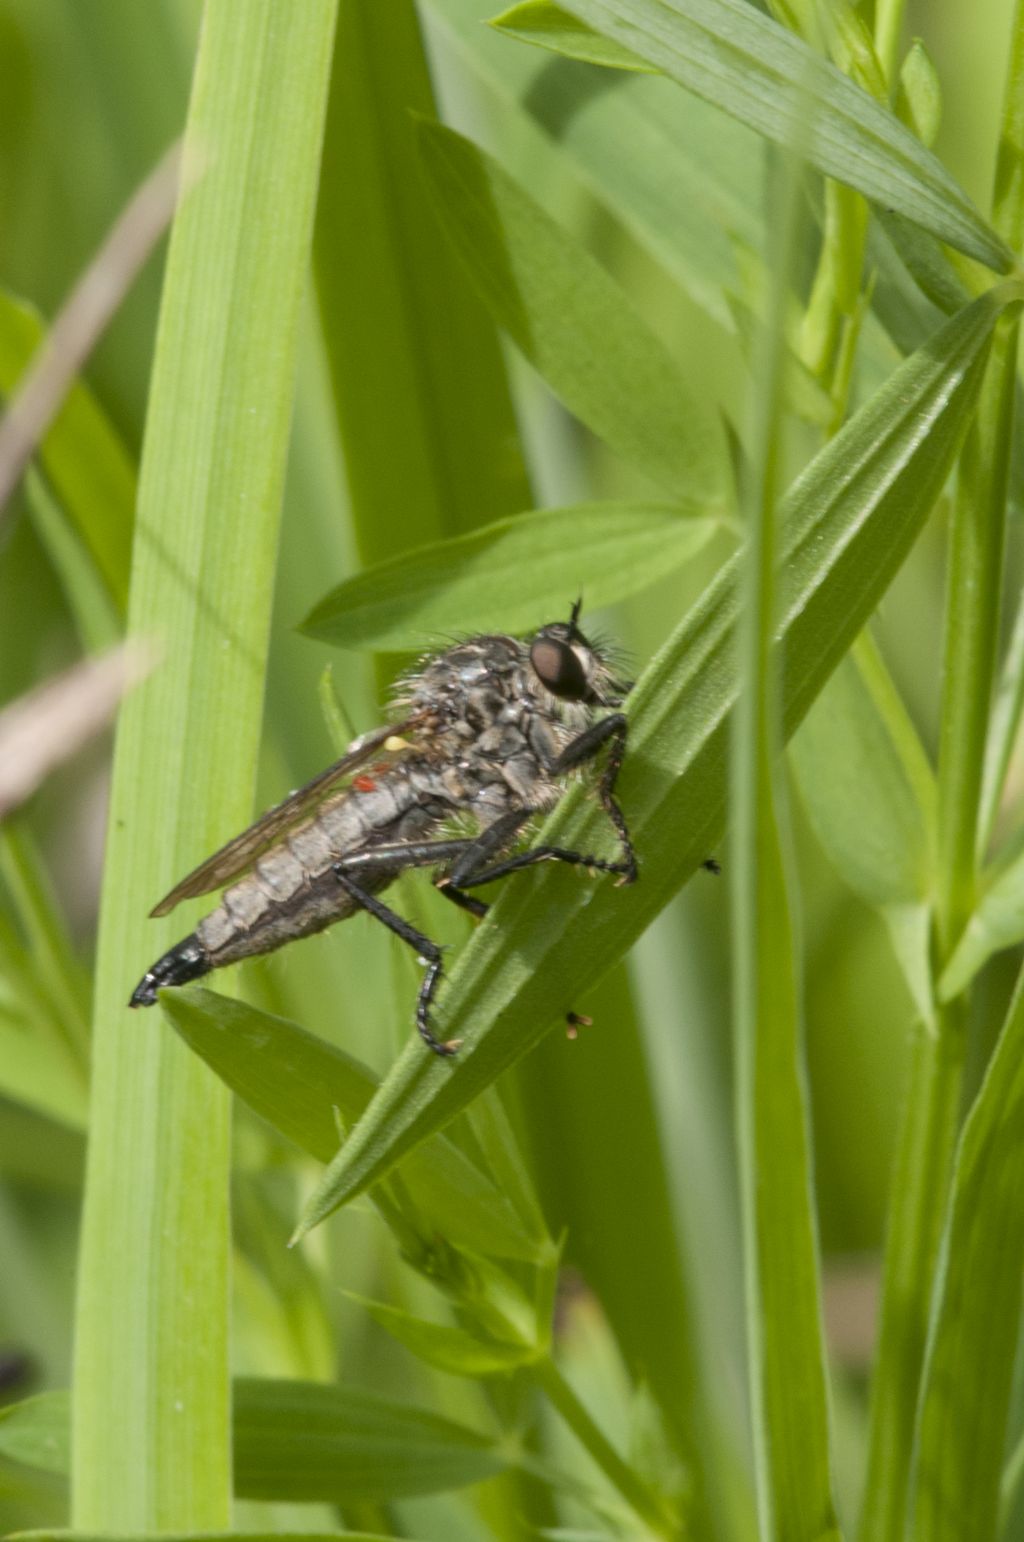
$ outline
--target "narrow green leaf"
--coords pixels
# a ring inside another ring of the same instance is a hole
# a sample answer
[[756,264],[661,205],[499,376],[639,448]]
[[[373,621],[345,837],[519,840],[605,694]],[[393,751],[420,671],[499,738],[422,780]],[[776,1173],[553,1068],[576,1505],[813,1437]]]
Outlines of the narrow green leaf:
[[352,1297],[394,1338],[426,1363],[448,1373],[473,1377],[506,1374],[538,1357],[545,1350],[525,1344],[504,1342],[460,1328],[428,1321],[396,1308],[361,1297]]
[[[733,632],[736,616],[735,563],[729,564],[642,676],[630,698],[631,748],[620,785],[622,801],[641,856],[641,881],[629,891],[581,882],[577,875],[550,869],[520,883],[509,883],[461,959],[439,1004],[443,1033],[462,1033],[466,1041],[454,1061],[440,1061],[409,1044],[310,1201],[299,1228],[300,1234],[382,1174],[405,1151],[442,1125],[508,1066],[527,1052],[594,979],[595,962],[608,969],[715,847],[724,821],[726,723],[735,695]],[[943,486],[973,408],[993,328],[1003,306],[1019,300],[1017,287],[1007,286],[967,307],[900,368],[804,471],[785,501],[782,559],[787,576],[780,640],[785,648],[784,727],[791,734],[883,594]],[[575,790],[544,827],[544,838],[580,850],[597,850],[609,836]]]
[[[76,527],[119,610],[126,607],[136,489],[134,468],[126,449],[90,389],[80,381],[73,385],[38,450],[40,462],[63,509]],[[46,335],[44,324],[34,309],[0,289],[0,394],[9,397]]]
[[980,1091],[974,1102],[959,1141],[921,1390],[910,1494],[910,1533],[929,1542],[986,1542],[996,1534],[1000,1481],[1021,1310],[1024,1269],[1024,1230],[1020,1223],[1024,1197],[1024,979],[1022,975]]
[[491,1438],[403,1401],[392,1401],[354,1389],[309,1382],[242,1379],[234,1383],[235,1490],[238,1497],[282,1501],[349,1503],[364,1500],[389,1500],[415,1494],[429,1494],[481,1481],[507,1468],[508,1463]]
[[433,215],[416,148],[414,115],[435,116],[436,108],[414,0],[347,0],[338,17],[314,246],[314,267],[324,341],[342,444],[357,548],[364,564],[383,560],[406,548],[470,529],[483,520],[514,513],[532,503],[497,331],[475,293],[465,284],[460,266]]
[[[775,142],[785,145],[808,136],[806,156],[820,171],[852,187],[885,208],[890,208],[996,271],[1009,272],[1014,257],[938,159],[898,122],[893,114],[793,34],[742,0],[562,0],[562,8],[685,86],[712,101]],[[803,134],[810,113],[810,135]]]
[[[241,1378],[233,1383],[234,1491],[238,1497],[283,1501],[347,1503],[431,1493],[480,1481],[504,1469],[509,1463],[491,1438],[419,1407],[348,1387],[298,1380]],[[0,1453],[51,1472],[66,1473],[69,1469],[70,1398],[68,1393],[54,1391],[0,1410]]]
[[1024,852],[1020,852],[993,880],[980,899],[939,981],[939,996],[944,1001],[951,1000],[961,993],[993,954],[1017,944],[1024,938]]
[[643,73],[658,73],[655,67],[591,28],[549,0],[522,0],[494,18],[490,24],[500,31],[574,59],[601,66]]
[[326,594],[301,625],[306,633],[342,647],[400,651],[422,647],[425,639],[464,630],[524,632],[564,613],[580,593],[590,609],[611,604],[645,588],[694,555],[721,525],[721,520],[702,516],[699,506],[621,502],[539,511],[496,522],[466,535],[419,548],[359,573]]
[[758,1513],[763,1537],[815,1542],[837,1537],[808,1111],[784,801],[782,691],[791,656],[776,649],[775,638],[785,583],[778,488],[787,367],[786,318],[798,247],[801,163],[793,150],[781,160],[776,210],[765,249],[772,274],[753,416],[749,473],[744,477],[747,538],[738,560],[736,645],[737,695],[730,728],[729,767],[730,868],[736,1130],[746,1286],[747,1355]]
[[149,404],[133,557],[129,630],[160,637],[166,662],[125,704],[118,724],[94,1005],[94,1082],[75,1333],[73,1522],[97,1530],[154,1530],[228,1525],[231,1495],[227,1321],[229,1108],[226,1090],[169,1034],[158,1013],[128,1014],[127,995],[149,962],[188,929],[187,920],[153,923],[146,912],[173,879],[251,813],[282,487],[290,429],[300,303],[306,278],[334,16],[334,0],[314,0],[292,12],[265,0],[249,0],[229,12],[214,6],[204,17],[186,132],[186,151],[204,170],[178,210],[170,243]]
[[[323,1162],[329,1162],[338,1148],[337,1113],[348,1127],[359,1119],[379,1086],[378,1078],[353,1057],[288,1021],[200,988],[165,993],[161,1000],[162,1009],[180,1036],[252,1109],[301,1148]],[[426,1226],[451,1242],[500,1257],[538,1262],[548,1257],[551,1246],[544,1234],[526,1229],[516,1211],[487,1175],[452,1143],[442,1137],[411,1158],[402,1168],[402,1179],[412,1201],[423,1210]]]
[[433,122],[419,123],[419,140],[425,171],[444,225],[493,315],[566,406],[621,455],[675,495],[696,499],[721,497],[727,481],[724,433],[707,395],[689,383],[659,339],[649,330],[618,285],[586,250],[568,236],[496,162],[454,131]]

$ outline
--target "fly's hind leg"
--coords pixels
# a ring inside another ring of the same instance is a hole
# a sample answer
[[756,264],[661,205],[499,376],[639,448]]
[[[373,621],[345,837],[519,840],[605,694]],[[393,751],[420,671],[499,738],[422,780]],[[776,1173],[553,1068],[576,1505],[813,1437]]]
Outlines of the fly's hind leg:
[[441,948],[365,889],[345,872],[345,864],[338,864],[333,870],[339,884],[359,906],[380,921],[395,935],[414,948],[426,967],[417,1002],[416,1025],[421,1036],[432,1051],[442,1057],[452,1057],[457,1051],[462,1041],[455,1039],[444,1041],[438,1039],[432,1030],[430,1010],[443,970]]

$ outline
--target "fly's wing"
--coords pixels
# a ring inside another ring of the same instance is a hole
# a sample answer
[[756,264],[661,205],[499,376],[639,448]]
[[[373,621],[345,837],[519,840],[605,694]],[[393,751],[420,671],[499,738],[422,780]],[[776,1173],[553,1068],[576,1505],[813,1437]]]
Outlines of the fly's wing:
[[[388,740],[415,726],[411,718],[393,726],[384,726],[360,736],[340,759],[264,814],[248,828],[226,844],[178,883],[150,913],[153,918],[167,914],[183,900],[201,895],[223,886],[250,867],[268,849],[282,839],[289,829],[308,815],[318,803],[342,781],[383,747],[388,748]],[[400,754],[405,746],[396,747]]]

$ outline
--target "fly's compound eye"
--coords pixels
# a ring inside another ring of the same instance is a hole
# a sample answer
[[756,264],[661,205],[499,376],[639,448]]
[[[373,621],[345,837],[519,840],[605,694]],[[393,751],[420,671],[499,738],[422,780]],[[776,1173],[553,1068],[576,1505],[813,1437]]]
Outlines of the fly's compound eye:
[[577,654],[569,644],[549,637],[540,637],[532,644],[530,655],[532,667],[544,686],[559,699],[582,701],[587,697],[589,689],[583,666]]

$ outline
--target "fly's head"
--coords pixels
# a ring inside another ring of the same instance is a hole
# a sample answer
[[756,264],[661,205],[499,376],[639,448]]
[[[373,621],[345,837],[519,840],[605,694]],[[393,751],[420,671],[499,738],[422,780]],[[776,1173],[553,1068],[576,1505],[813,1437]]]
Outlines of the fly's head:
[[540,685],[560,702],[587,707],[618,707],[630,689],[630,683],[617,679],[603,645],[586,637],[577,623],[582,602],[578,599],[572,608],[569,621],[551,623],[541,628],[532,638],[529,648],[529,660],[532,671]]

